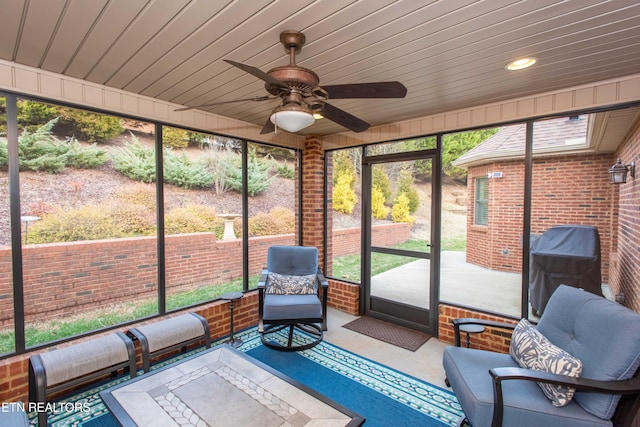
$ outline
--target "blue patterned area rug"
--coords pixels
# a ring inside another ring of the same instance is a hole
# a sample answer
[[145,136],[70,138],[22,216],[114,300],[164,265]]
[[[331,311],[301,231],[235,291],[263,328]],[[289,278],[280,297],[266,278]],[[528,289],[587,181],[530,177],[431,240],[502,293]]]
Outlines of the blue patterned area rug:
[[[302,352],[279,352],[263,346],[255,327],[236,335],[244,341],[240,350],[359,414],[366,419],[365,426],[413,426],[430,427],[455,426],[462,410],[452,393],[377,363],[325,342]],[[128,377],[114,380],[73,396],[63,402],[64,411],[49,416],[50,425],[56,427],[114,427],[118,425],[98,396],[98,392],[128,379]],[[197,350],[179,357],[170,359],[153,367],[153,370],[202,350]],[[284,335],[273,334],[275,340],[287,340]],[[37,425],[35,414],[31,414],[31,425]],[[304,341],[304,336],[296,338]]]

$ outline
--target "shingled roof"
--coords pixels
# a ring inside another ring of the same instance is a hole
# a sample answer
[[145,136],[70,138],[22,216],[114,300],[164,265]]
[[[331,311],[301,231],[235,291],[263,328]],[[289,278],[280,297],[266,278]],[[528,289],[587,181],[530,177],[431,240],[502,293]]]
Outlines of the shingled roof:
[[[535,122],[533,136],[533,155],[564,154],[584,151],[589,148],[587,141],[588,115],[545,120]],[[526,124],[522,123],[503,127],[495,134],[453,162],[454,166],[465,167],[483,164],[501,159],[510,159],[525,158]]]

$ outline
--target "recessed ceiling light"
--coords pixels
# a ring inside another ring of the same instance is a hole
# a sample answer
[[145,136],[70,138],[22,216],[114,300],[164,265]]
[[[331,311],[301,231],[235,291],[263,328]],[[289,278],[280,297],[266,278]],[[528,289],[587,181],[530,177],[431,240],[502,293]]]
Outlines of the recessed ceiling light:
[[537,62],[537,58],[531,57],[524,57],[526,58],[521,58],[513,61],[508,64],[505,68],[508,70],[519,70],[527,68],[533,65]]

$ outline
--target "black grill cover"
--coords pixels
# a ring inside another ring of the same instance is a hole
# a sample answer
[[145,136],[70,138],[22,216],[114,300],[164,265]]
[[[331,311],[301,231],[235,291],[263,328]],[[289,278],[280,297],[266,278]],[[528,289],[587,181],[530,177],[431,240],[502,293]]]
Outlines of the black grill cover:
[[530,258],[530,302],[534,311],[541,315],[551,295],[559,285],[563,284],[583,289],[597,295],[602,296],[601,285],[601,259],[600,240],[597,228],[593,226],[575,225],[558,225],[547,230],[538,238],[531,243]]

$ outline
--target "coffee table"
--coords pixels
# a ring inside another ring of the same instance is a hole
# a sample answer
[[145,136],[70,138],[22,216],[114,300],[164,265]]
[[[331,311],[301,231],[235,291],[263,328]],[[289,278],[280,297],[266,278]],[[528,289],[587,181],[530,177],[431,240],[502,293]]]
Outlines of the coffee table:
[[113,415],[122,426],[144,426],[165,427],[182,425],[205,426],[257,426],[264,427],[288,425],[297,426],[313,425],[332,426],[359,426],[365,421],[362,417],[229,345],[225,344],[204,351],[100,392],[100,396]]

